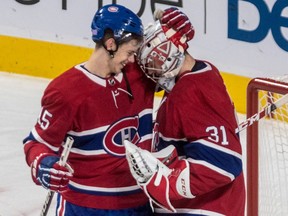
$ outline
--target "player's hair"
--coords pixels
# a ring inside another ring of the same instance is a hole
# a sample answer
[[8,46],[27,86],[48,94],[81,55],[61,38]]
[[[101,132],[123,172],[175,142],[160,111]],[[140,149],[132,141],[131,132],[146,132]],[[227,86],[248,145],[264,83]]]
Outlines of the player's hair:
[[[138,44],[141,44],[143,41],[143,37],[139,35],[132,33],[127,32],[123,32],[123,38],[119,39],[121,40],[116,41],[117,45],[119,46],[130,41],[131,40],[136,40]],[[95,41],[97,49],[98,48],[103,47],[105,43],[108,39],[113,38],[115,39],[113,30],[109,29],[106,29],[104,33],[104,35],[102,39],[98,41]]]

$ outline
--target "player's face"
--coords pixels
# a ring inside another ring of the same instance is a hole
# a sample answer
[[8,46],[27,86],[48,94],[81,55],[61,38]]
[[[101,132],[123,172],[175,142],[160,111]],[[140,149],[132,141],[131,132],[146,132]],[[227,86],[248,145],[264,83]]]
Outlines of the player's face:
[[118,73],[120,73],[127,63],[133,63],[135,60],[135,55],[140,46],[141,45],[137,42],[138,41],[133,39],[133,40],[130,41],[119,46],[119,47],[113,59],[113,72]]

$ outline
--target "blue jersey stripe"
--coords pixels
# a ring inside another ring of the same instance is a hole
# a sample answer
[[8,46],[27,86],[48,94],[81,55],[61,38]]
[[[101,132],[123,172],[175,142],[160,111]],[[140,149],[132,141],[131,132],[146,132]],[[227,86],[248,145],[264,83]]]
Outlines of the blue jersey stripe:
[[188,144],[184,146],[184,150],[187,156],[188,157],[197,160],[205,161],[225,171],[234,175],[235,177],[239,175],[242,171],[242,163],[241,158],[218,149],[207,146],[200,142],[194,142]]

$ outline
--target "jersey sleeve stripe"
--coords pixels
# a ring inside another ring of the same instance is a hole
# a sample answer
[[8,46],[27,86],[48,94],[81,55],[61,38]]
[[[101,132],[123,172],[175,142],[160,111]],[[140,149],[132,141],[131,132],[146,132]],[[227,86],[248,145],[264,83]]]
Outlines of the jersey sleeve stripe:
[[221,169],[218,167],[208,163],[209,162],[197,160],[194,160],[190,158],[188,158],[187,161],[191,163],[201,165],[206,167],[222,175],[228,177],[232,182],[235,178],[235,176],[234,175],[230,173],[225,171],[226,170]]
[[35,128],[35,126],[31,131],[29,139],[30,140],[39,142],[45,145],[49,148],[55,152],[59,151],[59,147],[56,147],[48,143],[43,139],[42,138],[38,133]]
[[236,157],[240,155],[235,152],[231,150],[224,150],[226,149],[220,147],[218,148],[214,146],[216,145],[207,145],[207,143],[204,143],[199,140],[198,142],[193,142],[184,146],[184,150],[186,153],[187,157],[199,161],[204,161],[211,165],[212,168],[217,167],[221,170],[225,170],[225,172],[230,173],[235,176],[238,176],[242,171],[242,160],[238,157]]

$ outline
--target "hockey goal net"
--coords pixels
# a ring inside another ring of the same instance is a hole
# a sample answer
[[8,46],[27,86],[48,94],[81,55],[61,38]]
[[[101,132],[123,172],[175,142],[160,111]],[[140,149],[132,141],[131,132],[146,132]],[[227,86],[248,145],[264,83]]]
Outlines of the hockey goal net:
[[[288,215],[288,105],[286,101],[285,103],[275,110],[258,121],[257,119],[251,126],[247,128],[247,216],[284,216]],[[259,112],[268,106],[275,108],[273,104],[282,99],[282,102],[286,100],[288,92],[288,76],[276,79],[266,78],[254,78],[249,84],[247,90],[247,116],[249,117]]]

